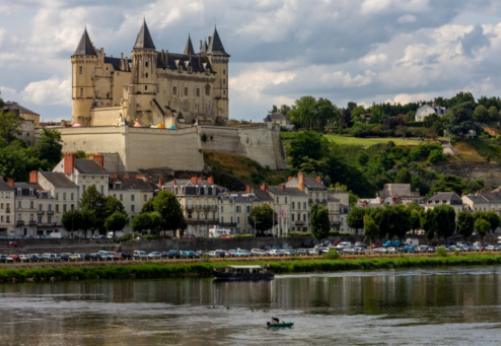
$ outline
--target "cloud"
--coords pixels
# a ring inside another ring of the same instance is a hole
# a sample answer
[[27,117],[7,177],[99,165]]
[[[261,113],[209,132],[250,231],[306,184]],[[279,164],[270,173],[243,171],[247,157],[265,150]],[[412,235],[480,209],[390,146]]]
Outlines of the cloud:
[[36,105],[64,105],[66,106],[70,104],[71,84],[69,79],[60,79],[56,77],[48,79],[29,83],[24,89],[22,94],[24,100]]

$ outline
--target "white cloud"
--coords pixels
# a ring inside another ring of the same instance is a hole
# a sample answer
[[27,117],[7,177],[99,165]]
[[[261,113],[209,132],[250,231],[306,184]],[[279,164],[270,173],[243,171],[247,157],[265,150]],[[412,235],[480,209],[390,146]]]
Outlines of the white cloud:
[[398,20],[399,23],[404,24],[413,23],[417,21],[417,20],[416,16],[407,14],[399,17]]
[[37,81],[29,83],[23,90],[23,99],[37,105],[69,105],[71,100],[70,98],[71,92],[71,84],[69,79],[60,79],[56,77],[49,78],[51,79]]
[[376,53],[372,54],[369,54],[360,59],[360,63],[371,66],[372,65],[376,65],[381,64],[387,61],[388,60],[388,56],[386,54],[382,53]]

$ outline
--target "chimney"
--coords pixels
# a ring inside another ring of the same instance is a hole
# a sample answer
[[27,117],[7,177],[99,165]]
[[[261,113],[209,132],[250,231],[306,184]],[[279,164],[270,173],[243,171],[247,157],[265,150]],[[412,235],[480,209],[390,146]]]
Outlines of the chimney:
[[191,182],[191,184],[196,185],[197,185],[198,179],[198,177],[196,176],[192,176],[190,180]]
[[251,186],[250,185],[246,185],[245,188],[245,193],[251,193],[253,190]]
[[214,180],[213,176],[209,176],[207,179],[208,186],[209,185],[214,185]]
[[294,178],[292,176],[288,176],[288,179],[286,180],[290,181]]
[[320,184],[322,183],[322,178],[320,176],[316,176],[315,181]]
[[137,174],[136,179],[141,180],[145,182],[147,181],[147,179],[145,175],[143,174]]
[[282,191],[285,191],[286,187],[286,184],[281,184],[280,186]]
[[160,176],[158,182],[158,186],[160,186],[161,187],[165,185],[165,180],[163,176]]
[[38,172],[39,171],[33,170],[29,172],[29,183],[32,184],[37,184],[38,182]]
[[92,156],[91,154],[91,159],[95,161],[100,167],[104,169],[104,156],[100,154],[93,154]]
[[75,157],[74,153],[65,153],[64,155],[64,159],[63,163],[64,167],[64,172],[66,175],[70,175],[73,173],[75,164]]
[[298,180],[297,188],[302,191],[304,191],[305,184],[304,180],[304,172],[298,172],[297,178]]
[[15,180],[12,178],[7,178],[7,185],[11,188],[15,188]]
[[264,192],[267,192],[268,190],[268,184],[264,183],[263,182],[260,186],[260,190]]

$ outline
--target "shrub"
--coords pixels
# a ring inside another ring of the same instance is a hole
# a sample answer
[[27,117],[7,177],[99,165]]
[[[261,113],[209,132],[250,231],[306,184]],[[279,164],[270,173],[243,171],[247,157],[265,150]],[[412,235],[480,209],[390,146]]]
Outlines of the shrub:
[[340,257],[340,255],[335,248],[331,248],[325,255],[324,253],[324,257],[331,260],[339,259]]
[[436,255],[440,256],[441,257],[446,257],[448,255],[447,250],[444,246],[438,246],[436,249]]

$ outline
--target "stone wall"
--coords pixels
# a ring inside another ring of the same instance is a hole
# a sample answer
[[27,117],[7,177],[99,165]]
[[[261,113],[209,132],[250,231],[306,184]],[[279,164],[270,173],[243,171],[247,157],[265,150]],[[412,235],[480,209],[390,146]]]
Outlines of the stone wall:
[[167,168],[177,171],[186,171],[201,172],[204,168],[204,164],[202,151],[217,151],[249,157],[264,166],[273,169],[285,169],[285,163],[279,137],[279,131],[265,126],[255,126],[240,128],[209,126],[200,126],[174,130],[162,129],[117,127],[108,126],[103,127],[59,128],[62,136],[64,152],[74,152],[82,150],[88,153],[100,153],[105,155],[105,168],[110,171],[137,171],[142,169]]

